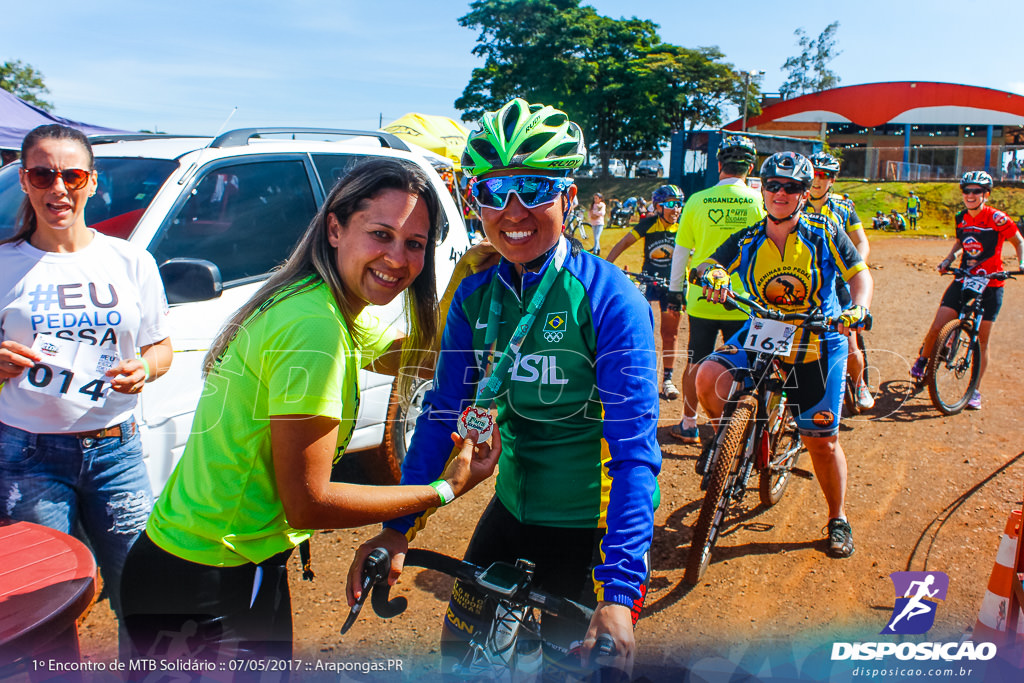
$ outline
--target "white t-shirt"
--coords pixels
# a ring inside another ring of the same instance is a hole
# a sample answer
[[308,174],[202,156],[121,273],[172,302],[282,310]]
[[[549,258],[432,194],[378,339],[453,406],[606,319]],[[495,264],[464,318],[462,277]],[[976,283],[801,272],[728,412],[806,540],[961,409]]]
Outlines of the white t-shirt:
[[[138,357],[138,348],[168,338],[167,303],[163,285],[153,256],[125,241],[93,231],[94,239],[85,249],[71,253],[44,252],[25,242],[0,245],[0,341],[13,340],[30,347],[39,333],[112,352],[122,359]],[[0,423],[35,433],[91,432],[128,420],[137,403],[137,396],[113,392],[108,385],[92,384],[92,391],[101,386],[104,398],[92,402],[89,394],[73,393],[73,398],[30,391],[20,386],[23,376],[6,382],[0,391]],[[63,382],[59,373],[51,379],[41,371],[32,376],[38,383]]]

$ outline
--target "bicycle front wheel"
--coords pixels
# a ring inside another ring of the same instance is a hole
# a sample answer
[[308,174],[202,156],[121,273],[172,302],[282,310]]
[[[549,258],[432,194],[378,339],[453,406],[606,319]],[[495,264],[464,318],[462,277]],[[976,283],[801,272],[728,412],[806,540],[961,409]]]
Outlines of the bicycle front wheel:
[[962,411],[980,382],[980,349],[977,339],[971,336],[971,322],[957,319],[949,322],[940,330],[928,366],[928,389],[933,405],[945,415],[954,415]]
[[782,416],[783,424],[779,426],[779,432],[771,438],[771,442],[768,467],[759,472],[759,496],[762,504],[769,507],[779,502],[782,498],[789,484],[792,474],[792,470],[796,465],[803,446],[799,432],[794,423],[787,424],[789,407]]
[[594,247],[594,236],[592,226],[585,223],[580,223],[575,234],[576,238],[581,244],[583,248],[588,251],[592,251]]
[[745,395],[738,400],[730,417],[717,441],[716,450],[712,458],[712,470],[709,474],[709,483],[694,531],[683,580],[691,586],[697,585],[706,571],[712,550],[717,540],[719,530],[732,499],[731,492],[738,476],[743,459],[743,455],[747,441],[754,427],[757,408],[756,399],[751,395]]

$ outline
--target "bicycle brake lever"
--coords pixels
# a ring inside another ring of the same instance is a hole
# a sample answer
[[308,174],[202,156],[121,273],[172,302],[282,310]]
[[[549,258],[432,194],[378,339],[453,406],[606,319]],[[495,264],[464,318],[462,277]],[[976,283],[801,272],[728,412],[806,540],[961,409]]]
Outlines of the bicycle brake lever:
[[[386,582],[387,576],[390,569],[390,556],[387,550],[379,547],[374,549],[364,560],[362,574],[362,590],[359,598],[350,610],[349,614],[341,629],[340,633],[344,635],[354,623],[372,587],[375,594],[377,585],[382,581]],[[375,605],[375,611],[380,614],[377,610]]]

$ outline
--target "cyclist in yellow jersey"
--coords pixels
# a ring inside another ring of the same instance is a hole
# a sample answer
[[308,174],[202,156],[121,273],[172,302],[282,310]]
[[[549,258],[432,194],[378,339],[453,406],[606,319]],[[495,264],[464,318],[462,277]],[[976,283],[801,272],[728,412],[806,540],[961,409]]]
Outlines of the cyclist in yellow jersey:
[[[685,443],[699,444],[697,425],[697,395],[695,381],[697,364],[713,352],[719,332],[724,342],[738,332],[748,318],[741,312],[729,310],[701,299],[701,292],[697,288],[686,290],[685,279],[688,262],[701,263],[731,234],[755,224],[765,216],[761,194],[746,184],[746,177],[753,169],[756,153],[755,143],[747,136],[727,135],[720,144],[717,153],[720,180],[715,186],[693,194],[685,207],[676,236],[676,247],[673,253],[669,289],[672,294],[685,292],[689,334],[686,367],[683,374],[683,415],[680,424],[670,428],[670,436]],[[732,288],[741,293],[745,291],[741,281],[734,275]]]
[[[835,231],[822,216],[803,213],[813,178],[813,166],[803,155],[783,151],[767,159],[761,168],[762,192],[768,218],[729,237],[715,253],[696,268],[708,300],[719,304],[729,297],[730,273],[739,273],[751,296],[762,305],[794,313],[809,313],[816,310],[838,322],[836,330],[818,334],[805,329],[798,332],[790,354],[781,361],[787,375],[784,386],[794,419],[812,460],[814,470],[828,507],[828,554],[842,559],[854,553],[853,534],[844,509],[848,467],[839,439],[839,413],[845,381],[848,335],[866,322],[873,291],[871,275],[844,231]],[[722,415],[733,381],[733,372],[749,366],[749,356],[744,347],[747,331],[746,327],[702,363],[695,379],[702,407],[716,423]],[[841,307],[835,292],[837,274],[851,285],[853,304]]]
[[[676,235],[684,201],[684,194],[676,185],[663,185],[654,191],[652,198],[653,214],[642,217],[634,229],[621,238],[610,251],[607,259],[611,264],[628,248],[642,238],[644,242],[644,259],[642,269],[643,274],[667,279],[670,273],[675,245],[678,239]],[[673,375],[678,332],[684,301],[681,293],[672,294],[666,288],[656,285],[646,287],[646,298],[650,302],[658,301],[661,310],[660,329],[662,343],[663,369],[661,395],[669,401],[679,398],[679,391],[673,381]]]
[[[819,214],[830,220],[837,228],[845,231],[863,260],[867,262],[870,249],[868,239],[860,219],[851,200],[830,192],[840,169],[840,163],[833,155],[823,152],[819,152],[812,155],[809,159],[814,168],[814,175],[805,212]],[[863,410],[869,410],[874,407],[875,401],[868,386],[860,380],[864,377],[864,354],[858,345],[856,335],[850,335],[849,340],[848,375],[859,382],[854,391],[858,406]],[[843,283],[837,282],[837,292],[841,306],[846,307],[850,304],[850,295],[848,287]]]

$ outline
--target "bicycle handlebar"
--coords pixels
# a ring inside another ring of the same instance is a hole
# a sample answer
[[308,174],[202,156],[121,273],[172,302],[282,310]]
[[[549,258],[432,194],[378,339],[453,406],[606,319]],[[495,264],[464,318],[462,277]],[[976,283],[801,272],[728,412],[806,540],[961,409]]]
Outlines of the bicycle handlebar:
[[983,277],[1003,281],[1010,279],[1015,279],[1014,275],[1024,275],[1024,270],[1010,271],[999,271],[992,273],[985,274],[981,273],[972,273],[969,269],[965,269],[957,267],[949,267],[942,274],[950,274],[956,277]]
[[668,281],[664,278],[657,276],[650,275],[645,273],[631,271],[626,268],[621,268],[624,274],[641,284],[653,284],[668,288]]

